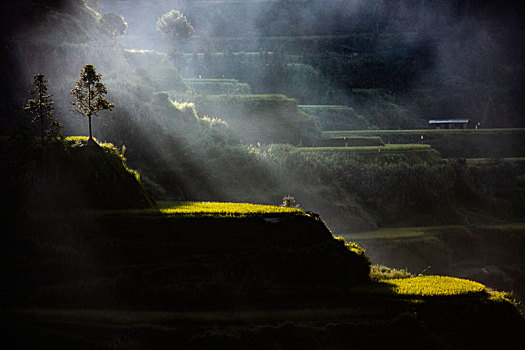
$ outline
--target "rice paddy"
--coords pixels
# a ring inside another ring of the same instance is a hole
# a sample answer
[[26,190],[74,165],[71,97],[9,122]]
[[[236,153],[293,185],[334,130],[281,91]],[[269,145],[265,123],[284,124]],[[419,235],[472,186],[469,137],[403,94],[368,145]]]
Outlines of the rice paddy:
[[420,276],[412,278],[392,279],[383,282],[392,285],[394,293],[398,295],[407,296],[429,297],[442,296],[471,295],[486,292],[486,287],[482,284],[473,281],[451,277],[443,276]]
[[351,130],[329,131],[324,131],[323,136],[328,138],[339,137],[362,136],[364,135],[377,136],[392,134],[400,135],[413,134],[419,135],[424,134],[503,134],[519,134],[524,133],[525,129],[521,128],[501,128],[497,129],[422,129],[400,130]]
[[160,213],[172,216],[195,217],[242,217],[263,216],[288,214],[295,215],[305,215],[301,209],[297,208],[284,207],[246,203],[214,202],[158,202],[158,208]]

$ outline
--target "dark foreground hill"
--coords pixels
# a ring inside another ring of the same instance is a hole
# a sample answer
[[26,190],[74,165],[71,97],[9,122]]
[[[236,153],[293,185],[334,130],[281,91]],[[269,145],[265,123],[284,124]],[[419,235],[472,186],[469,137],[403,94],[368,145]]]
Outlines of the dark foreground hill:
[[[4,343],[20,348],[89,349],[210,348],[238,348],[261,349],[289,348],[326,349],[402,347],[441,349],[496,347],[502,343],[512,346],[523,341],[524,320],[508,296],[490,291],[482,285],[467,281],[417,278],[392,282],[370,278],[370,260],[357,245],[334,238],[322,220],[299,209],[259,206],[254,210],[247,204],[220,203],[214,212],[197,203],[179,202],[153,207],[138,180],[138,175],[126,168],[122,152],[109,145],[98,145],[80,138],[67,139],[67,143],[50,143],[42,154],[37,146],[22,140],[3,140],[2,147],[3,190],[6,205],[0,216],[2,227],[0,238],[0,330]],[[430,293],[418,285],[431,282]],[[467,285],[465,290],[456,289],[456,283]]]
[[335,240],[322,222],[306,216],[284,216],[232,218],[196,218],[174,217],[152,212],[146,215],[110,212],[106,214],[86,212],[82,214],[50,214],[43,217],[14,217],[5,219],[4,254],[10,267],[7,272],[10,282],[2,290],[9,303],[27,307],[73,307],[178,310],[200,310],[229,309],[291,305],[303,306],[314,300],[318,303],[332,303],[333,296],[342,294],[345,288],[369,282],[369,262],[363,252],[349,251],[341,241]]
[[[3,282],[0,291],[4,340],[22,347],[42,347],[88,349],[201,348],[229,348],[264,349],[287,348],[329,349],[403,347],[437,349],[476,348],[506,344],[511,347],[522,342],[524,322],[516,307],[501,295],[488,291],[483,287],[454,295],[442,294],[407,294],[385,281],[372,281],[369,276],[369,260],[357,246],[334,238],[323,222],[301,212],[240,215],[175,214],[159,209],[119,211],[62,211],[46,215],[34,214],[2,215],[1,257]],[[433,288],[439,291],[443,286],[438,283]]]

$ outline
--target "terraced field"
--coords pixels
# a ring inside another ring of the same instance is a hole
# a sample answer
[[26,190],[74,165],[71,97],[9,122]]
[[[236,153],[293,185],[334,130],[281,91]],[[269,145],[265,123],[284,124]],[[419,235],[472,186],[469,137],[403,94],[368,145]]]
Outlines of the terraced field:
[[525,135],[525,129],[502,129],[430,129],[408,130],[350,130],[328,131],[323,131],[323,137],[328,139],[348,137],[379,136],[386,144],[407,144],[418,143],[427,144],[438,151],[443,158],[520,158],[525,157],[525,143],[522,142]]
[[431,145],[421,144],[389,144],[382,146],[362,146],[340,147],[304,147],[300,149],[304,151],[339,152],[357,152],[361,153],[382,152],[403,152],[410,151],[408,152],[417,151],[427,151],[431,149]]
[[301,152],[308,152],[323,155],[332,155],[334,154],[347,155],[358,161],[367,163],[382,162],[399,162],[418,163],[422,162],[435,163],[441,160],[440,154],[429,145],[421,144],[389,144],[381,146],[360,146],[338,147],[306,147],[300,148]]
[[209,202],[158,202],[159,211],[163,214],[173,216],[196,217],[244,217],[269,216],[286,214],[297,215],[307,215],[300,209],[296,208],[272,206],[268,205],[261,205],[246,203]]
[[196,94],[209,95],[237,94],[251,94],[251,89],[249,85],[245,83],[241,83],[235,79],[183,79],[184,83],[190,87]]
[[422,129],[400,130],[348,130],[326,131],[322,134],[326,137],[338,137],[364,135],[368,135],[372,136],[377,135],[381,136],[384,135],[410,135],[433,134],[485,134],[485,135],[497,133],[502,135],[509,134],[520,134],[525,132],[525,129],[515,128],[500,128],[498,129]]
[[345,234],[342,236],[349,241],[356,242],[365,249],[367,254],[374,263],[407,270],[412,273],[427,273],[452,276],[474,280],[496,289],[502,290],[513,291],[515,297],[523,299],[525,292],[525,276],[522,271],[524,266],[522,255],[522,250],[525,244],[525,224],[521,222],[509,223],[464,226],[466,225],[452,225],[420,227],[383,228],[375,231]]
[[341,105],[299,105],[300,109],[309,114],[314,115],[319,118],[320,123],[322,130],[335,130],[358,129],[370,129],[372,124],[364,117],[356,112],[353,108]]

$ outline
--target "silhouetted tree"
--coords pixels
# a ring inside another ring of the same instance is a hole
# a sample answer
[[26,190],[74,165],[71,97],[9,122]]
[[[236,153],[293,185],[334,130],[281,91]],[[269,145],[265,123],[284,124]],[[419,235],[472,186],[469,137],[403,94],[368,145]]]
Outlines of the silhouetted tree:
[[156,26],[157,31],[173,36],[173,39],[177,42],[188,39],[190,37],[194,34],[195,30],[184,15],[180,12],[176,10],[171,11],[163,14],[157,21]]
[[83,115],[88,117],[89,121],[89,138],[92,139],[92,132],[91,119],[92,115],[98,116],[98,111],[107,110],[111,111],[114,106],[106,99],[107,89],[101,81],[102,74],[96,73],[95,66],[88,64],[83,67],[81,71],[75,87],[71,91],[71,95],[76,99],[70,103],[72,103],[74,110]]
[[125,21],[123,16],[113,13],[106,13],[100,18],[100,22],[104,29],[114,37],[121,36],[125,34],[127,28],[127,24]]
[[[174,46],[179,43],[187,39],[193,35],[195,31],[194,29],[187,19],[182,13],[177,10],[173,10],[163,14],[158,20],[156,24],[156,31],[162,32],[171,37],[171,39],[173,42]],[[173,47],[168,54],[174,59],[175,65],[182,55],[178,55],[175,49]]]
[[24,109],[35,116],[32,121],[33,125],[39,122],[40,126],[42,149],[44,148],[44,120],[51,120],[51,116],[53,112],[53,105],[54,103],[51,99],[52,95],[47,93],[47,81],[42,74],[34,76],[32,87],[29,92],[32,95],[36,94],[36,98],[30,99],[27,102]]
[[62,137],[63,126],[62,125],[56,118],[53,118],[48,128],[45,132],[45,136],[50,140],[54,140],[61,139]]

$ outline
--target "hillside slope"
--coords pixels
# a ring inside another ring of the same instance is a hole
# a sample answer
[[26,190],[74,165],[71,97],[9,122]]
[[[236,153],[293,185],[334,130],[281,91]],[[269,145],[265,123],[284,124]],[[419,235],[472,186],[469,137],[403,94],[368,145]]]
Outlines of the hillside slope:
[[[494,293],[477,283],[446,278],[420,277],[408,280],[370,281],[368,260],[359,247],[333,238],[323,222],[297,211],[260,214],[237,217],[181,214],[176,208],[187,204],[179,203],[170,209],[123,211],[61,212],[45,217],[28,214],[2,217],[7,232],[1,238],[2,271],[5,281],[0,290],[1,321],[5,322],[6,340],[24,346],[47,346],[55,348],[101,349],[178,347],[186,349],[215,348],[242,348],[265,349],[283,348],[344,349],[350,344],[356,348],[375,348],[389,346],[437,349],[476,348],[504,343],[512,347],[522,341],[523,319],[513,304],[502,293]],[[465,291],[458,289],[460,285],[467,287]]]
[[100,145],[86,137],[78,137],[47,144],[43,152],[40,144],[32,138],[21,139],[11,138],[2,138],[0,153],[0,167],[4,170],[0,177],[0,193],[3,199],[1,207],[8,210],[25,210],[29,208],[47,211],[54,209],[73,209],[77,208],[98,209],[143,208],[151,207],[153,203],[141,185],[138,173],[127,168],[123,154],[111,144]]

